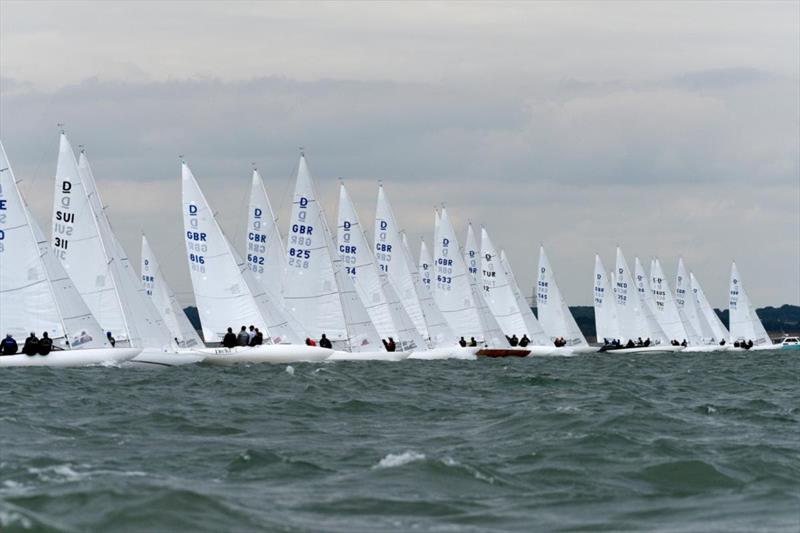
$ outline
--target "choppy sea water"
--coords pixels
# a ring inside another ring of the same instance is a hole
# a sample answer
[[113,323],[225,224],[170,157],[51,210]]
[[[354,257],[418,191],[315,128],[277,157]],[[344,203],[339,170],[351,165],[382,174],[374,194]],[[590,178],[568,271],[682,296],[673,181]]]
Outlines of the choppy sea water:
[[469,361],[423,361],[242,366],[233,368],[194,366],[153,371],[107,368],[66,370],[5,369],[0,372],[0,524],[2,530],[123,531],[238,531],[261,530],[322,531],[498,531],[653,530],[676,531],[798,531],[800,527],[800,357],[787,351],[715,355],[592,356]]

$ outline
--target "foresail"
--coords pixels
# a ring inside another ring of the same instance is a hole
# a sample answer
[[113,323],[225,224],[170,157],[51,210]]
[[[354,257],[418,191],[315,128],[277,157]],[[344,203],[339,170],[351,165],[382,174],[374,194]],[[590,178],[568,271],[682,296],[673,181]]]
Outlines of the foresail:
[[[534,333],[528,330],[527,325],[522,316],[524,309],[519,306],[512,289],[505,269],[501,263],[500,258],[485,228],[481,228],[481,249],[477,252],[470,247],[470,234],[468,229],[467,250],[468,269],[471,273],[474,267],[478,272],[476,277],[480,278],[480,285],[484,292],[484,296],[490,310],[500,327],[504,335],[508,337],[515,335],[519,338],[525,335],[532,339]],[[478,256],[478,260],[473,259],[472,256]],[[476,267],[472,266],[472,261],[476,263]]]
[[147,295],[152,299],[153,303],[176,342],[177,346],[184,347],[203,346],[203,342],[189,321],[172,290],[169,286],[154,253],[149,244],[146,237],[142,234],[141,267],[141,277],[143,286]]
[[[678,308],[683,314],[691,325],[693,331],[697,334],[699,343],[703,344],[715,341],[714,334],[704,315],[700,312],[698,304],[691,287],[691,280],[682,258],[679,258],[676,276],[675,289],[675,301]],[[722,340],[719,337],[716,341]]]
[[695,345],[700,343],[699,337],[694,332],[685,316],[678,308],[668,281],[659,260],[655,258],[651,271],[651,290],[655,304],[656,316],[659,324],[669,338],[678,342],[685,342]]

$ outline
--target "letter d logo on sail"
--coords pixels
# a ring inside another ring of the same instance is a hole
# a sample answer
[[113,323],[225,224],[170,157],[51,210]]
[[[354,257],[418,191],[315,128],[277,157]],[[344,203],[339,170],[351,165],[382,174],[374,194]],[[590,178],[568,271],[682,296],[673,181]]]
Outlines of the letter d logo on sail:
[[190,204],[188,207],[188,214],[191,216],[196,216],[197,214],[197,206],[194,204]]
[[443,243],[443,247],[445,247],[445,248],[449,246],[449,239],[445,238],[443,238],[442,243]]
[[385,231],[388,227],[388,223],[386,221],[382,220],[380,223],[380,229]]
[[254,210],[254,218],[259,219],[260,219],[262,215],[262,211],[261,208],[256,207]]

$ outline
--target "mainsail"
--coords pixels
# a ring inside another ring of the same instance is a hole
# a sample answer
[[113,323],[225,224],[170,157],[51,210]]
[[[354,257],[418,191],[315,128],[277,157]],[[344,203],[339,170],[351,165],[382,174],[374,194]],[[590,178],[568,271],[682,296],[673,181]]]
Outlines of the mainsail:
[[323,333],[333,342],[352,351],[373,351],[382,349],[381,340],[362,303],[334,245],[332,236],[317,196],[305,157],[301,153],[290,221],[291,226],[287,242],[287,268],[284,289],[284,299],[291,312],[301,320],[306,331],[315,338],[320,338]]
[[551,340],[544,330],[541,324],[534,315],[528,302],[520,289],[514,273],[511,268],[510,262],[507,258],[504,250],[500,250],[500,264],[508,280],[516,302],[518,307],[521,311],[521,315],[525,323],[527,331],[532,332],[530,339],[532,344],[540,346],[552,346]]
[[636,275],[639,285],[635,284],[630,270],[620,248],[617,248],[615,278],[616,276],[615,295],[618,322],[620,330],[621,341],[643,339],[650,338],[651,342],[665,342],[666,338],[657,323],[648,304],[640,295],[647,299],[650,289],[646,285],[647,277],[637,259],[640,270]]
[[202,347],[203,343],[179,303],[174,293],[168,284],[154,253],[145,235],[142,235],[141,262],[141,279],[147,295],[152,299],[153,303],[176,342],[178,346],[187,348],[197,346]]
[[457,336],[462,336],[468,339],[473,336],[477,341],[483,341],[485,336],[472,288],[472,283],[462,256],[460,252],[455,232],[448,218],[446,210],[442,209],[441,216],[436,215],[434,252],[435,260],[435,274],[432,278],[433,291],[435,301],[451,328]]
[[736,265],[733,261],[731,272],[729,297],[729,308],[730,342],[752,340],[754,345],[768,345],[772,343],[754,309],[744,288]]
[[247,264],[254,277],[267,293],[277,299],[282,299],[283,285],[286,269],[285,250],[275,216],[260,174],[254,168],[252,178],[246,236],[247,248]]
[[539,322],[551,338],[562,337],[566,342],[566,346],[584,346],[588,345],[561,293],[543,246],[540,246],[537,286],[537,307]]
[[607,272],[599,256],[596,253],[595,260],[594,283],[594,310],[596,330],[596,336],[598,343],[605,339],[608,341],[618,340],[622,341],[616,312],[615,293],[612,289],[612,284],[609,279]]
[[506,346],[508,341],[497,319],[490,308],[486,300],[486,291],[480,270],[481,263],[480,248],[475,237],[472,224],[468,222],[464,253],[464,260],[467,267],[468,277],[470,281],[471,289],[484,334],[484,338],[487,343],[494,346]]

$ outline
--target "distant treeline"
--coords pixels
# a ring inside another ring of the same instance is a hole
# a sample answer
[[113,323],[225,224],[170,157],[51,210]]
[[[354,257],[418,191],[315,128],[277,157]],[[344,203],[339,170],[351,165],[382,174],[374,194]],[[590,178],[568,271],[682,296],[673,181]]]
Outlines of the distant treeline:
[[[757,309],[756,312],[770,335],[776,337],[782,334],[800,334],[800,306],[786,305],[777,308],[769,307]],[[575,306],[570,309],[579,327],[587,338],[592,340],[596,337],[593,306]],[[184,309],[190,321],[195,328],[200,331],[200,320],[196,307],[191,306]],[[725,325],[728,326],[728,310],[715,309],[717,314]],[[232,323],[231,327],[235,329],[242,325]],[[534,306],[533,311],[537,311]]]

